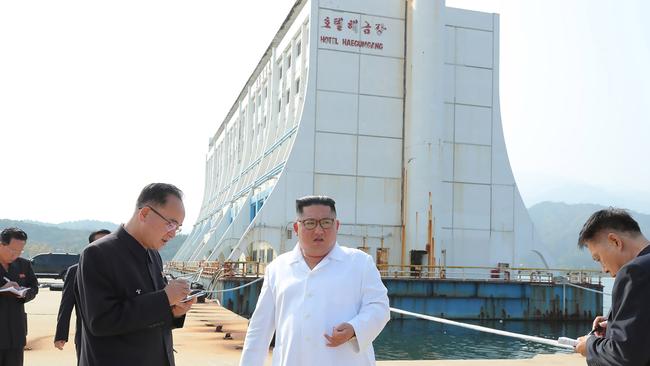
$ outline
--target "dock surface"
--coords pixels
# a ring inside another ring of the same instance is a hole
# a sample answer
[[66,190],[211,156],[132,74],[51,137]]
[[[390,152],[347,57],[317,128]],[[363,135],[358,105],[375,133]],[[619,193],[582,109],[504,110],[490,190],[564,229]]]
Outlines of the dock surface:
[[[176,366],[238,366],[241,351],[248,321],[213,302],[207,302],[203,304],[196,304],[188,314],[184,328],[173,330]],[[27,347],[32,348],[25,352],[25,366],[70,366],[76,364],[74,341],[74,328],[75,320],[71,318],[70,341],[61,352],[53,344],[58,308],[61,297],[61,291],[51,291],[47,288],[41,288],[36,299],[25,305],[28,316],[29,333],[27,339]],[[584,358],[576,354],[558,354],[554,355],[540,355],[530,359],[502,360],[446,360],[404,361],[378,361],[377,366],[440,366],[444,365],[455,366],[512,366],[516,365],[529,366],[541,365],[566,366],[581,366],[586,365]],[[220,332],[215,331],[218,325],[222,326]],[[270,355],[265,364],[271,365]],[[231,339],[226,339],[226,333],[230,333]]]

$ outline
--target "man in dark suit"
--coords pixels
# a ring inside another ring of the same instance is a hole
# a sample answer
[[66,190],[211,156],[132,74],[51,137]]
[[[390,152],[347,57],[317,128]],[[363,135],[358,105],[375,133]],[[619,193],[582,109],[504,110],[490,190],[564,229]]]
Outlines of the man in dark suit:
[[134,212],[128,223],[90,245],[82,252],[77,274],[77,302],[82,319],[81,355],[79,365],[84,366],[174,366],[173,345],[171,329],[183,326],[185,315],[195,301],[181,302],[190,292],[189,282],[182,280],[165,281],[162,260],[158,252],[179,231],[185,215],[181,191],[171,184],[154,183],[145,187],[138,198]]
[[595,261],[600,262],[604,272],[608,273],[615,278],[612,293],[612,301],[611,310],[607,318],[600,316],[594,320],[593,334],[579,338],[579,343],[575,349],[585,357],[589,366],[616,366],[631,365],[646,366],[650,364],[650,241],[644,237],[637,222],[624,210],[609,208],[594,213],[583,226],[579,238],[579,248],[587,247]]
[[29,288],[21,297],[5,291],[0,292],[0,366],[22,366],[24,350],[26,344],[27,324],[27,316],[24,308],[24,304],[34,299],[38,292],[38,281],[32,269],[30,261],[19,257],[23,252],[27,239],[27,233],[17,228],[6,228],[0,234],[0,288],[7,291],[12,287],[16,289]]
[[[75,347],[77,355],[77,360],[79,360],[81,340],[81,320],[76,303],[74,292],[76,285],[76,276],[78,263],[68,268],[64,280],[63,291],[58,313],[56,331],[54,341],[54,346],[62,351],[68,341],[69,331],[69,327],[72,310],[74,307],[76,316],[75,339]],[[106,228],[92,232],[89,236],[89,244],[111,233]]]

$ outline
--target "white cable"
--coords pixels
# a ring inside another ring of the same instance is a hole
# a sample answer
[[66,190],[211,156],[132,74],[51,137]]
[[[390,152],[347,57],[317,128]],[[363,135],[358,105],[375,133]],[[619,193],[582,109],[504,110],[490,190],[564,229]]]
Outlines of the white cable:
[[204,291],[207,293],[218,293],[232,291],[240,289],[251,285],[263,279],[263,277],[261,277],[259,278],[246,284],[233,288],[226,289],[220,290]]
[[[441,318],[411,312],[391,307],[390,311],[401,314],[423,319],[474,330],[520,339],[566,349],[574,350],[574,346],[567,344],[565,337],[560,337],[563,342],[556,340],[532,336],[511,332],[499,330],[481,326],[463,323]],[[237,287],[220,290],[204,291],[207,293],[220,293],[234,291],[251,285],[259,281],[263,280],[264,277],[260,277],[255,280],[243,285]],[[584,288],[590,290],[592,289]]]
[[427,320],[452,325],[460,327],[494,334],[521,339],[524,340],[548,345],[566,349],[574,350],[574,347],[570,345],[560,343],[556,340],[532,336],[489,328],[481,326],[463,323],[436,317],[410,312],[390,307],[390,311],[397,313]]

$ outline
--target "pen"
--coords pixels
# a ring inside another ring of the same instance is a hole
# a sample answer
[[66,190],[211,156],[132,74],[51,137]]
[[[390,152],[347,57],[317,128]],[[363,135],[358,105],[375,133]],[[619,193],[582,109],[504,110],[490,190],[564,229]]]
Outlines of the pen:
[[11,282],[11,280],[4,276],[3,275],[3,279],[8,282]]
[[588,334],[589,335],[596,335],[594,334],[598,331],[602,331],[604,330],[602,326],[599,324],[597,324],[596,327],[591,330]]

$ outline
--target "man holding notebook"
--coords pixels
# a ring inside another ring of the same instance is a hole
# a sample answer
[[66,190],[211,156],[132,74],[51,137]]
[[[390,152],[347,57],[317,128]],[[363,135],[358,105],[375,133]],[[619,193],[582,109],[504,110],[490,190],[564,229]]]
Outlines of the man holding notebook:
[[38,281],[32,269],[30,261],[19,257],[23,252],[27,239],[27,233],[17,228],[6,228],[0,234],[0,289],[5,290],[0,293],[0,366],[23,366],[23,354],[26,343],[27,325],[27,317],[24,307],[25,303],[34,299],[38,291]]

